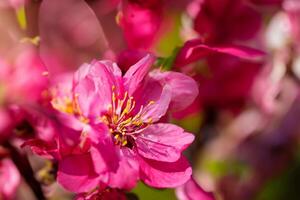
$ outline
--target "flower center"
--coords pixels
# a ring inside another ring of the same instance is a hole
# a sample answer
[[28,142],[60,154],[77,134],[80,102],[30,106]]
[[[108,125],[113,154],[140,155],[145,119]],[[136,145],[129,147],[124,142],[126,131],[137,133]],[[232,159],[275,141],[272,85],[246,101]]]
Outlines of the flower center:
[[107,114],[102,116],[102,121],[109,126],[109,130],[113,137],[116,145],[125,146],[131,148],[133,148],[135,144],[134,142],[137,134],[139,133],[147,127],[152,123],[152,118],[143,119],[143,115],[145,114],[146,108],[154,103],[154,101],[150,101],[147,106],[140,105],[139,111],[136,107],[136,102],[132,96],[128,97],[128,92],[125,92],[123,96],[117,95],[115,92],[115,85],[112,88],[112,102],[109,106]]

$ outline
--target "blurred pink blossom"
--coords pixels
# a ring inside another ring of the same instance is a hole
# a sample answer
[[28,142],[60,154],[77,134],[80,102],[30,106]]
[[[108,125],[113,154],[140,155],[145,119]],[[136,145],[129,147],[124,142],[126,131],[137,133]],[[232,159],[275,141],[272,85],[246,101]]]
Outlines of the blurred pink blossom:
[[179,200],[215,200],[215,199],[214,195],[203,190],[194,179],[195,178],[191,178],[190,180],[183,185],[177,188],[176,189],[176,195]]
[[16,167],[10,159],[6,158],[0,160],[0,198],[4,200],[14,199],[14,198],[16,194],[17,187],[20,185],[21,179],[19,172]]

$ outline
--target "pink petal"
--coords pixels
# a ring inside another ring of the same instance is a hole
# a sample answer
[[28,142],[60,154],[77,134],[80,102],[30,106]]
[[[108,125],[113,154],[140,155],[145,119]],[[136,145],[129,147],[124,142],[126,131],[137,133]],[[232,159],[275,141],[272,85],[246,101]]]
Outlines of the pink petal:
[[150,159],[167,162],[174,162],[178,160],[181,156],[182,151],[188,147],[192,143],[194,139],[194,135],[186,132],[181,128],[175,125],[169,124],[157,123],[159,124],[154,124],[145,129],[137,138],[136,141],[137,149],[139,154],[144,157]]
[[182,66],[187,65],[198,60],[203,59],[211,55],[218,53],[226,54],[234,56],[245,59],[254,59],[262,57],[264,54],[263,52],[249,47],[234,45],[213,46],[209,46],[202,43],[202,41],[198,39],[194,39],[187,42],[186,42],[177,55],[177,57],[175,63],[178,66]]
[[156,3],[150,7],[141,5],[142,3],[138,2],[130,3],[124,3],[122,8],[122,12],[120,16],[120,25],[122,29],[128,45],[132,49],[137,49],[142,48],[146,49],[150,47],[153,43],[159,29],[162,20],[161,19],[162,12],[161,8],[162,3]]
[[[47,88],[48,84],[48,78],[42,74],[46,71],[45,66],[39,56],[36,50],[30,46],[29,46],[23,49],[20,54],[15,57],[15,62],[13,67],[1,66],[1,68],[9,67],[6,69],[0,69],[6,71],[7,69],[8,73],[7,76],[3,78],[7,85],[7,90],[9,90],[9,94],[8,98],[10,98],[15,101],[19,101],[23,103],[26,102],[34,102],[41,99],[42,93]],[[26,74],[26,76],[23,75]]]
[[158,70],[151,74],[151,77],[153,77],[158,80],[170,86],[172,93],[172,99],[170,104],[170,108],[174,110],[181,110],[191,105],[196,98],[199,92],[198,90],[198,86],[194,79],[191,78],[181,73],[175,72],[159,72]]
[[129,68],[136,63],[146,55],[147,55],[147,53],[143,51],[131,50],[125,50],[118,54],[117,62],[120,67],[124,72],[128,71]]
[[44,0],[41,4],[39,15],[39,30],[41,39],[40,48],[41,55],[47,66],[51,66],[50,71],[54,73],[68,70],[75,69],[83,63],[89,61],[94,58],[105,54],[105,52],[109,50],[107,42],[101,26],[95,14],[84,0],[66,0],[62,1],[58,0]]
[[165,115],[169,106],[171,98],[171,90],[169,86],[165,86],[160,83],[159,81],[147,76],[141,85],[135,92],[133,96],[136,101],[135,111],[136,113],[140,111],[141,107],[143,107],[142,120],[146,122],[150,121],[154,122],[158,121],[161,117]]
[[4,160],[0,160],[0,196],[4,199],[14,199],[14,197],[16,193],[17,188],[20,184],[21,182],[21,178],[20,174],[18,170],[12,161],[8,159],[2,159]]
[[177,188],[176,189],[176,195],[179,200],[215,200],[214,195],[211,193],[205,191],[199,186],[195,180],[191,177],[191,179],[183,185]]
[[28,140],[23,143],[22,146],[23,147],[29,146],[32,152],[47,159],[59,158],[59,154],[57,144],[56,146],[55,140],[53,143],[42,141],[44,140],[36,139],[30,139],[32,140]]
[[57,177],[57,181],[65,188],[70,191],[78,193],[83,192],[87,192],[95,188],[99,183],[98,175],[95,173],[92,160],[89,154],[84,154],[80,155],[75,155],[67,157],[63,159],[59,162]]
[[123,189],[130,190],[134,188],[138,180],[139,176],[139,166],[135,156],[134,156],[132,151],[130,150],[125,149],[121,149],[120,155],[121,159],[120,161],[118,170],[115,172],[111,172],[109,175],[109,180],[108,185],[113,188],[118,188]]
[[101,141],[99,141],[99,143],[93,145],[90,150],[92,159],[97,173],[108,172],[116,172],[119,166],[120,158],[120,156],[117,151],[117,148],[110,137],[103,137]]
[[117,94],[119,87],[119,82],[115,76],[115,74],[120,74],[120,70],[113,64],[105,62],[93,62],[91,65],[85,64],[77,71],[74,77],[74,86],[73,90],[76,98],[78,98],[78,103],[82,113],[84,116],[88,116],[94,118],[101,115],[102,111],[107,111],[110,104],[111,104],[112,92],[112,88],[115,87]]
[[178,161],[169,163],[170,162],[161,162],[148,159],[144,158],[140,158],[140,178],[147,184],[152,187],[163,188],[170,188],[177,187],[183,184],[190,179],[192,173],[192,169],[189,164],[185,157],[182,156]]
[[127,90],[129,95],[131,96],[135,91],[141,83],[146,75],[149,71],[152,66],[155,59],[151,54],[147,54],[147,55],[137,62],[135,65],[131,66],[124,76],[124,85]]
[[[149,99],[149,101],[141,101],[141,99],[138,101],[143,102],[144,108],[142,116],[142,120],[146,122],[150,120],[150,121],[155,122],[157,121],[166,114],[167,110],[168,110],[171,99],[171,95],[172,95],[170,87],[167,85],[163,87],[159,97],[158,99],[154,98],[150,99],[150,98],[155,96],[160,93],[156,90],[154,89],[154,85],[152,85],[152,91],[147,93],[147,90],[149,89],[150,91],[151,87],[150,89],[151,84],[148,84],[147,89],[148,87],[148,89],[146,90],[141,90],[145,95],[147,99]],[[153,103],[151,104],[148,103],[152,101]]]

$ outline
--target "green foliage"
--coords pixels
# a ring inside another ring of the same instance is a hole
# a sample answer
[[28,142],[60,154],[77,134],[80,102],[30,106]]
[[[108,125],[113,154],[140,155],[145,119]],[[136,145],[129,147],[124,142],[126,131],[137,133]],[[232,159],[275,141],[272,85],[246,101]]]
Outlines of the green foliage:
[[204,164],[205,169],[209,172],[214,176],[218,178],[219,177],[225,176],[228,175],[235,175],[240,177],[244,177],[248,175],[249,169],[248,165],[240,161],[234,160],[206,160]]
[[172,68],[178,52],[179,50],[178,46],[177,48],[174,49],[172,53],[169,57],[159,57],[156,61],[155,65],[165,71],[170,71]]
[[176,200],[176,198],[173,190],[169,189],[155,189],[151,188],[140,182],[137,186],[132,192],[138,196],[140,200],[156,200],[154,199],[161,200]]
[[182,41],[180,35],[181,25],[182,27],[181,20],[181,14],[176,13],[173,13],[169,14],[170,19],[172,19],[172,25],[170,29],[165,29],[163,35],[158,42],[156,46],[156,51],[161,55],[169,55],[172,53],[173,49],[177,47],[177,46],[181,46],[183,42]]

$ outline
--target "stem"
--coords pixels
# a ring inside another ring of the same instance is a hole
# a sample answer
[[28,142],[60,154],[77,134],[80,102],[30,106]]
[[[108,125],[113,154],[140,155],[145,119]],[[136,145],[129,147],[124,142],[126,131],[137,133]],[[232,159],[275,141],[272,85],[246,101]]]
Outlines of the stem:
[[18,169],[20,173],[23,177],[32,190],[34,194],[38,200],[44,200],[46,199],[43,192],[39,182],[35,179],[34,173],[31,167],[27,157],[19,153],[14,146],[13,146],[8,142],[7,142],[3,145],[8,149],[9,149],[11,157],[12,160]]

